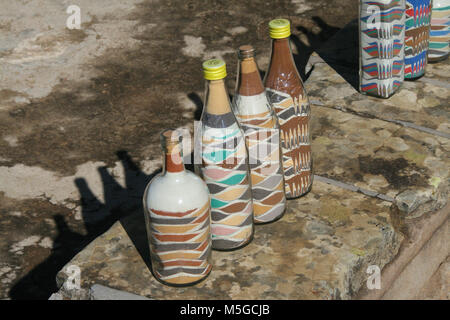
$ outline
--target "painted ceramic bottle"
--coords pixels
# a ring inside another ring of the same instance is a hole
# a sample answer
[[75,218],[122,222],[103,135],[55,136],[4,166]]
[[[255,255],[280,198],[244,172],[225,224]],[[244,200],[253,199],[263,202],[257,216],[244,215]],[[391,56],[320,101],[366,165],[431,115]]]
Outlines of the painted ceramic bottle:
[[449,44],[450,40],[450,0],[433,0],[433,4],[431,22],[430,39],[428,57],[429,62],[437,62],[445,59],[449,56],[450,50]]
[[162,145],[164,152],[164,169],[162,173],[154,177],[148,185],[144,194],[144,210],[151,257],[152,269],[154,276],[163,283],[176,286],[184,286],[196,283],[206,278],[212,269],[210,261],[211,255],[210,199],[208,189],[204,181],[193,173],[185,170],[182,158],[181,137],[175,130],[166,130],[161,135]]
[[249,156],[249,165],[251,176],[252,195],[254,212],[254,223],[268,223],[281,218],[286,208],[280,138],[278,120],[268,100],[255,59],[254,48],[248,45],[244,45],[239,48],[238,54],[239,60],[236,87],[233,103],[233,110],[240,125],[245,135]]
[[212,242],[213,249],[222,250],[233,250],[248,244],[252,239],[254,230],[250,180],[248,164],[248,154],[243,133],[232,111],[228,94],[225,84],[226,68],[225,62],[216,58],[203,63],[204,78],[206,79],[206,88],[204,108],[201,118],[201,139],[202,161],[200,171],[209,189],[211,196]]
[[264,81],[268,97],[278,117],[281,129],[281,133],[285,186],[285,190],[287,199],[297,198],[307,193],[311,189],[313,180],[310,129],[310,105],[300,76],[294,62],[289,41],[290,33],[290,22],[285,19],[276,19],[269,22],[270,34],[272,41],[272,49],[270,65]]
[[387,98],[394,94],[399,88],[403,82],[404,76],[404,57],[405,17],[405,0],[394,0],[382,1],[360,0],[360,93],[383,98]]
[[406,16],[405,25],[406,29],[405,34],[405,79],[414,79],[420,77],[424,74],[427,63],[427,56],[429,45],[431,11],[432,5],[431,0],[406,0]]

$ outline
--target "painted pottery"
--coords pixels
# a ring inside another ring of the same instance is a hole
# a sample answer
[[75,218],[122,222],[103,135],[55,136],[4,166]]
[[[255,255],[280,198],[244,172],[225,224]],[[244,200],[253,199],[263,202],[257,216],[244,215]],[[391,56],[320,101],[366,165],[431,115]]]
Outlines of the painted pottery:
[[268,100],[255,59],[253,46],[245,45],[239,48],[239,59],[236,90],[233,101],[233,110],[240,125],[245,135],[249,156],[249,162],[255,223],[265,223],[275,221],[282,216],[286,208],[286,200],[284,190],[284,184],[279,127],[278,120]]
[[185,170],[182,158],[181,137],[175,130],[166,130],[161,135],[164,154],[164,169],[162,173],[154,177],[148,185],[144,195],[144,210],[151,257],[152,270],[155,277],[163,283],[176,286],[182,286],[194,284],[206,278],[212,269],[210,261],[211,255],[210,199],[208,189],[204,181],[193,173]]
[[449,56],[450,50],[449,44],[450,40],[450,0],[433,0],[433,4],[431,20],[430,41],[429,45],[428,58],[429,62],[435,62],[440,61],[445,59]]
[[282,144],[283,161],[286,198],[292,199],[306,194],[311,188],[313,180],[310,129],[310,107],[307,95],[300,76],[294,62],[289,41],[290,33],[290,22],[285,19],[276,19],[269,22],[270,34],[272,41],[272,49],[270,65],[264,81],[269,100],[279,119]]
[[387,98],[394,94],[399,88],[403,82],[404,78],[404,52],[405,22],[405,0],[382,0],[378,1],[364,0],[360,0],[360,14],[359,18],[360,26],[360,93],[383,98]]
[[239,248],[249,243],[253,236],[254,228],[249,169],[248,164],[248,155],[243,133],[232,111],[224,79],[226,75],[226,65],[222,60],[213,59],[203,62],[204,77],[206,81],[205,106],[201,118],[201,142],[202,162],[200,170],[202,176],[208,186],[211,196],[212,238],[212,245],[215,250],[231,250]]
[[414,79],[420,77],[424,74],[427,63],[427,55],[429,47],[430,24],[431,16],[431,11],[432,5],[431,0],[406,0],[405,41],[405,79]]

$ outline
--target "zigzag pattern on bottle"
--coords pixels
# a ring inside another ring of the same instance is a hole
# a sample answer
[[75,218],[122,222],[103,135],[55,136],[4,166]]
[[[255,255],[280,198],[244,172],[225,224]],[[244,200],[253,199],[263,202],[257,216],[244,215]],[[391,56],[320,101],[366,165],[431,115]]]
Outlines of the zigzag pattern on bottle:
[[295,198],[308,192],[312,184],[312,162],[309,121],[310,119],[310,107],[307,98],[299,97],[292,98],[289,94],[267,88],[268,96],[279,119],[282,145],[283,163],[286,198]]
[[448,55],[450,51],[449,43],[450,39],[450,5],[445,7],[433,7],[432,13],[430,35],[429,50],[428,57],[431,59],[438,59],[444,57]]
[[263,113],[250,115],[236,115],[245,134],[249,151],[249,163],[251,174],[254,215],[254,221],[257,223],[265,223],[275,220],[282,215],[285,210],[286,200],[284,193],[284,187],[282,161],[280,158],[280,138],[279,131],[276,127],[276,120],[269,111]]
[[205,128],[207,138],[202,141],[202,158],[203,162],[202,173],[204,179],[208,186],[211,196],[212,240],[214,248],[223,250],[236,248],[248,241],[253,231],[253,211],[251,197],[250,183],[248,174],[247,153],[244,139],[237,124],[233,123],[229,128]]
[[[379,14],[368,15],[361,18],[365,23],[367,23],[370,17],[374,17],[382,23],[391,23],[396,20],[400,20],[402,17],[404,10],[400,7],[396,8],[394,8],[386,11],[384,10],[380,10]],[[380,4],[378,8],[384,8],[384,4]],[[394,0],[392,1],[394,2],[398,2],[400,1]]]
[[[394,0],[387,3],[373,1],[361,0],[360,24],[361,28],[361,49],[360,57],[361,61],[360,84],[360,88],[361,92],[371,95],[383,97],[387,98],[391,95],[399,88],[403,81],[404,63],[404,22],[405,0]],[[379,23],[373,28],[373,23]],[[373,10],[378,7],[379,11]]]
[[365,1],[365,4],[372,6],[376,6],[383,9],[383,12],[390,12],[387,10],[394,9],[394,8],[397,9],[401,8],[402,2],[401,0],[392,0],[391,2],[387,3],[384,1],[385,2],[375,1]]
[[372,77],[368,79],[378,79],[382,80],[392,78],[390,77],[398,76],[402,71],[403,65],[403,61],[395,61],[391,64],[382,65],[380,64],[374,63],[364,66],[363,67],[363,71],[370,76]]
[[405,35],[405,78],[415,78],[424,74],[427,63],[427,54],[429,43],[431,12],[432,5],[430,0],[406,0],[406,17],[405,24],[406,28]]
[[210,205],[208,201],[203,207],[181,212],[172,212],[149,209],[150,215],[151,240],[152,268],[156,276],[163,281],[170,284],[181,285],[195,282],[200,280],[206,276],[211,271],[212,266],[208,260],[209,253],[211,249],[210,226]]
[[367,54],[373,58],[387,59],[391,59],[399,55],[400,52],[403,47],[402,41],[398,40],[394,40],[394,42],[389,44],[384,44],[376,42],[369,43],[369,45],[368,46],[363,48]]

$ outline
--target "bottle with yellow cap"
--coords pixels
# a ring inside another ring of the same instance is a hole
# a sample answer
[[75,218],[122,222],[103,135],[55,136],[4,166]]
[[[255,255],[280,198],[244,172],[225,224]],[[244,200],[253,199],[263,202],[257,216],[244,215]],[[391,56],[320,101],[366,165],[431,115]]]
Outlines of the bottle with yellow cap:
[[272,50],[270,64],[264,82],[267,93],[280,122],[281,133],[286,198],[291,199],[299,197],[310,191],[313,182],[310,128],[310,107],[307,95],[293,58],[289,40],[290,34],[290,22],[286,19],[276,19],[269,22],[270,36],[272,40]]
[[206,88],[204,108],[201,118],[201,132],[197,135],[201,140],[201,147],[202,162],[199,170],[209,189],[211,197],[211,224],[213,249],[222,250],[232,250],[242,247],[250,242],[254,234],[253,211],[248,163],[248,152],[246,147],[244,135],[232,111],[228,94],[225,84],[226,66],[224,61],[217,59],[213,59],[203,62],[203,70],[206,81]]

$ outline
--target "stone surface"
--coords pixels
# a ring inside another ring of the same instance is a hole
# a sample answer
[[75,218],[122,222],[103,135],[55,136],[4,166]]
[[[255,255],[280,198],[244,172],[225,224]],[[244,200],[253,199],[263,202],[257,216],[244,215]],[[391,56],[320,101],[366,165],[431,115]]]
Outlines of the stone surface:
[[[395,198],[399,208],[411,218],[417,217],[426,212],[440,209],[447,203],[449,184],[449,162],[450,139],[439,135],[409,127],[406,127],[385,119],[406,120],[418,119],[420,125],[428,125],[420,122],[425,116],[411,109],[399,110],[401,103],[412,106],[418,105],[415,97],[424,83],[418,82],[408,82],[406,87],[389,99],[375,99],[360,94],[345,78],[329,65],[321,61],[315,53],[310,60],[313,68],[306,85],[312,105],[312,134],[314,141],[313,156],[316,174],[351,184]],[[429,114],[434,123],[430,128],[443,129],[450,119],[447,113],[442,118]],[[436,105],[443,110],[448,110],[448,97],[441,97]],[[395,104],[393,111],[395,116],[387,116],[381,107],[388,104]],[[361,106],[366,105],[370,112],[353,109],[352,105]],[[336,68],[335,63],[342,62],[333,60],[332,66]],[[337,34],[346,34],[347,29]],[[407,96],[415,99],[409,102]],[[324,47],[332,48],[332,45]]]
[[393,299],[404,297],[412,298],[422,290],[423,282],[427,283],[434,270],[450,251],[450,247],[448,244],[448,221],[450,214],[450,203],[447,206],[432,214],[424,215],[422,217],[414,219],[397,220],[397,229],[401,231],[405,238],[395,259],[383,268],[381,274],[380,289],[376,290],[369,290],[363,287],[357,295],[357,299],[363,299],[370,300],[381,299],[389,296]]
[[[203,83],[200,67],[202,60],[213,56],[226,58],[229,73],[228,86],[233,91],[236,68],[235,47],[250,42],[257,50],[259,67],[265,71],[269,62],[270,47],[266,24],[273,17],[286,17],[292,20],[292,46],[295,60],[303,77],[309,77],[307,84],[313,102],[313,133],[317,172],[321,178],[310,195],[293,204],[279,225],[261,227],[260,236],[249,248],[229,255],[218,252],[216,272],[205,283],[193,288],[173,290],[178,296],[201,295],[249,298],[254,291],[264,297],[353,298],[358,288],[364,287],[366,265],[374,261],[382,266],[393,259],[402,237],[412,232],[417,219],[430,216],[446,203],[448,195],[448,62],[428,66],[425,77],[405,85],[394,100],[379,100],[362,96],[354,89],[357,78],[354,33],[349,27],[323,46],[330,37],[358,14],[353,0],[304,0],[250,3],[239,1],[216,2],[213,10],[200,1],[110,0],[80,1],[82,30],[65,29],[67,1],[0,1],[0,63],[0,248],[0,299],[48,298],[56,290],[55,275],[74,257],[81,264],[84,284],[100,283],[120,289],[138,287],[128,291],[152,297],[148,283],[155,287],[156,297],[164,297],[170,290],[155,282],[142,260],[146,251],[139,211],[143,187],[160,168],[159,130],[168,127],[192,127],[193,120],[200,118]],[[79,292],[67,290],[62,285],[65,276],[60,271],[58,284],[69,298],[87,298],[89,286]],[[294,241],[279,237],[287,231]],[[384,240],[389,251],[379,249]]]
[[421,288],[425,287],[431,277],[439,267],[450,255],[450,246],[448,242],[448,236],[450,233],[450,223],[448,218],[445,223],[437,230],[434,233],[432,237],[424,246],[421,250],[399,275],[395,282],[383,296],[382,299],[391,300],[400,300],[413,299],[420,294]]
[[[206,6],[204,1],[120,0],[72,1],[68,0],[54,1],[50,0],[18,1],[0,0],[0,148],[0,269],[8,270],[0,274],[0,299],[47,299],[56,289],[55,274],[77,253],[119,219],[139,206],[144,186],[160,166],[159,132],[166,127],[192,127],[193,120],[200,117],[204,84],[200,65],[204,59],[215,56],[226,58],[228,66],[228,87],[233,92],[236,67],[235,49],[248,42],[256,47],[259,66],[265,70],[269,62],[270,48],[267,24],[273,17],[286,17],[292,20],[293,46],[296,60],[303,68],[311,52],[358,14],[352,0],[238,1],[219,2]],[[66,11],[69,5],[79,5],[81,12],[81,30],[66,29],[66,21],[70,15]]]
[[[313,111],[312,129],[313,141],[313,154],[315,174],[348,183],[395,198],[401,210],[407,213],[412,217],[416,217],[428,211],[433,211],[443,207],[447,203],[449,184],[449,140],[429,134],[376,119],[368,119],[323,106],[314,106]],[[421,207],[427,203],[431,206]]]
[[95,284],[90,288],[89,295],[90,300],[150,300],[144,297],[133,294],[127,292],[114,289],[101,285]]
[[[233,252],[213,252],[213,271],[204,282],[189,288],[172,288],[159,283],[150,272],[145,226],[142,222],[143,213],[139,211],[118,223],[83,250],[66,266],[75,265],[81,269],[81,286],[87,289],[94,281],[114,288],[157,299],[248,299],[350,299],[367,279],[366,268],[370,265],[377,265],[381,268],[395,256],[403,238],[394,228],[390,216],[391,203],[371,198],[316,181],[311,193],[299,200],[290,201],[287,212],[283,218],[275,223],[257,227],[254,241],[243,249]],[[68,278],[64,268],[58,275],[58,283],[63,284]]]
[[433,276],[429,280],[427,284],[421,289],[419,294],[414,299],[427,300],[450,300],[450,256],[440,266]]

